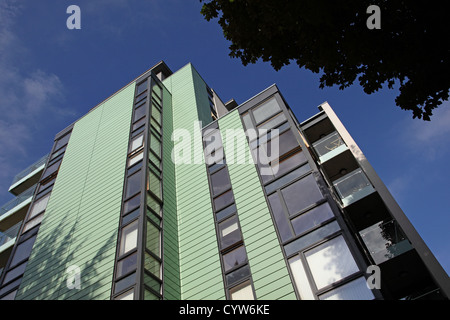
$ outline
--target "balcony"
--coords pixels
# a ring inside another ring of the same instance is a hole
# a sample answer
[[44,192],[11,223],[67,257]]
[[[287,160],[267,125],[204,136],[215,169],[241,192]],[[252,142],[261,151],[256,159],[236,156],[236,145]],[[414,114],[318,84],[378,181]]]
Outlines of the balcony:
[[2,252],[8,248],[14,243],[19,231],[22,224],[22,220],[5,231],[0,231],[0,252]]
[[49,155],[47,154],[31,165],[22,171],[14,177],[10,189],[9,187],[9,192],[15,195],[19,195],[22,193],[34,184],[36,184],[39,180]]
[[319,157],[319,162],[323,163],[345,151],[348,149],[344,142],[340,136],[337,132],[333,132],[313,143],[313,147]]
[[333,184],[339,196],[342,201],[343,207],[349,206],[351,204],[369,195],[375,191],[375,190],[361,169],[359,168],[349,173],[334,181]]
[[394,219],[387,222],[379,222],[359,232],[376,265],[400,255],[412,249],[412,246]]
[[24,209],[27,205],[31,203],[32,197],[37,186],[37,184],[35,184],[15,198],[11,200],[5,204],[1,207],[0,208],[0,221],[2,221],[13,214],[18,211],[27,211]]

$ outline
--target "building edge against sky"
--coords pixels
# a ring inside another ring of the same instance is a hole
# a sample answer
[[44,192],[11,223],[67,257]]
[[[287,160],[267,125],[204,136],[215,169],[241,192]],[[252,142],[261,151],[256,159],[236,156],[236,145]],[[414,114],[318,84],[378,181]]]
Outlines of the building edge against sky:
[[[144,299],[149,300],[172,299],[447,299],[450,293],[448,276],[407,218],[328,103],[321,104],[315,117],[299,122],[276,86],[271,86],[240,105],[233,100],[224,103],[190,64],[173,73],[162,61],[92,109],[84,116],[57,134],[51,153],[17,175],[9,189],[17,198],[4,205],[0,214],[0,299]],[[174,150],[179,156],[201,161],[173,162]],[[249,161],[234,161],[237,154],[244,155]],[[246,135],[250,131],[258,134]]]

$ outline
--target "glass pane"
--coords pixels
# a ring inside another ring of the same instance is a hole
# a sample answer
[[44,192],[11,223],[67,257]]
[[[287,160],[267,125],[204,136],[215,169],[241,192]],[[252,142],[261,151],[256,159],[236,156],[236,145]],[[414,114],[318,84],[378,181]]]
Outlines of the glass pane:
[[246,252],[244,246],[242,246],[223,255],[223,259],[225,272],[226,272],[232,268],[244,263],[247,262],[247,257]]
[[304,253],[318,289],[322,288],[346,277],[354,273],[359,271],[359,270],[349,249],[343,237],[344,236],[338,236]]
[[137,259],[137,253],[135,253],[117,262],[117,269],[116,276],[117,278],[122,276],[136,269]]
[[59,139],[58,140],[55,146],[54,150],[57,150],[63,146],[68,143],[69,139],[70,139],[71,133],[69,133]]
[[136,195],[136,196],[128,200],[124,203],[124,214],[134,209],[140,205],[140,195]]
[[142,119],[134,123],[132,127],[132,131],[133,131],[140,127],[144,125],[146,121],[146,118],[142,118]]
[[294,279],[295,283],[299,293],[302,300],[314,300],[314,296],[301,260],[298,256],[289,259],[289,263]]
[[227,190],[231,188],[231,184],[227,168],[224,168],[220,170],[211,175],[211,183],[213,191],[213,196],[220,194]]
[[379,264],[412,249],[412,246],[394,219],[387,222],[379,222],[361,231],[360,230],[360,235],[376,264]]
[[215,210],[217,211],[229,205],[234,202],[234,199],[232,191],[228,191],[218,197],[214,199]]
[[159,215],[162,215],[160,214],[161,208],[160,203],[154,198],[152,196],[148,195],[147,198],[147,204],[153,211]]
[[144,294],[144,300],[160,300],[160,298],[151,292],[149,290],[145,289]]
[[127,224],[139,216],[140,211],[139,208],[125,215],[122,220],[122,224],[125,225]]
[[251,129],[255,128],[254,127],[249,114],[247,112],[246,114],[242,116],[242,117],[246,130]]
[[44,217],[44,213],[41,214],[33,219],[28,221],[25,225],[22,231],[22,233],[24,233],[29,230],[41,223]]
[[286,203],[288,210],[289,214],[294,214],[306,208],[315,203],[323,198],[313,175],[308,175],[308,176],[290,185],[282,190],[283,197]]
[[137,193],[141,190],[141,176],[142,170],[139,171],[132,175],[127,178],[127,184],[126,193],[125,197],[127,198]]
[[160,257],[160,232],[158,228],[151,223],[151,222],[147,221],[147,231],[146,238],[147,236],[146,244],[146,248],[159,257]]
[[279,197],[277,193],[275,193],[268,197],[269,201],[275,220],[279,235],[280,235],[282,242],[286,241],[293,237],[289,224],[288,220],[284,213],[282,205]]
[[234,216],[220,223],[219,224],[219,232],[220,240],[222,248],[225,248],[241,240],[241,235],[238,224],[237,217],[238,216]]
[[136,109],[135,108],[133,121],[134,122],[140,119],[145,116],[146,110],[146,104],[143,104],[142,106]]
[[290,170],[296,166],[305,162],[306,162],[306,158],[303,152],[300,150],[294,154],[284,159],[279,163],[273,164],[272,167],[278,165],[278,169],[277,171],[275,167],[274,173],[275,177],[278,177],[282,175]]
[[[299,147],[299,143],[296,138],[292,130],[288,130],[280,135],[279,138],[279,155],[281,156],[292,150],[297,147]],[[270,142],[268,145],[270,146]]]
[[11,262],[11,267],[16,265],[16,264],[29,257],[31,253],[36,237],[36,235],[18,245],[14,254],[14,256]]
[[350,196],[359,191],[367,187],[371,186],[371,185],[367,178],[360,168],[353,171],[333,182],[333,183],[341,198],[343,199]]
[[161,157],[161,145],[160,141],[156,138],[154,134],[151,134],[150,147],[151,150],[155,152],[155,154]]
[[343,140],[337,132],[334,132],[314,143],[313,146],[319,156],[322,156],[330,152],[335,149],[344,144]]
[[121,295],[117,296],[114,300],[133,300],[134,298],[134,290],[132,290],[134,289],[130,290],[126,292]]
[[247,281],[235,287],[230,289],[230,294],[231,300],[254,300],[254,298],[253,291],[250,282],[251,281]]
[[160,265],[159,261],[156,260],[156,259],[146,252],[145,255],[144,268],[159,278],[161,278]]
[[47,168],[41,178],[41,180],[45,179],[46,178],[58,170],[62,160],[60,160],[56,162],[48,167]]
[[137,93],[136,94],[138,95],[147,89],[147,81],[146,81],[142,82],[142,83],[138,85],[137,89]]
[[311,170],[309,164],[306,164],[289,173],[283,177],[269,184],[265,187],[266,191],[268,194],[282,187],[290,182],[295,179],[303,175]]
[[250,276],[250,269],[249,265],[246,265],[226,275],[226,279],[227,285],[231,285],[249,276]]
[[335,221],[330,223],[301,237],[286,245],[285,246],[285,251],[288,256],[305,248],[319,241],[336,232],[340,230],[340,228],[337,222]]
[[148,183],[147,189],[151,191],[154,195],[161,199],[161,193],[160,180],[159,178],[153,171],[149,170]]
[[143,146],[143,134],[139,135],[134,138],[133,139],[130,146],[130,151],[128,152],[132,152]]
[[271,118],[263,123],[259,125],[258,124],[258,129],[264,129],[269,130],[273,128],[274,128],[282,123],[287,120],[287,119],[283,113],[281,113]]
[[29,261],[25,262],[13,269],[8,272],[5,276],[3,283],[7,283],[14,279],[15,278],[23,274],[25,271],[28,262]]
[[319,296],[319,300],[373,300],[374,296],[371,290],[367,286],[366,279],[363,277],[361,277],[356,279],[337,288],[327,292]]
[[40,213],[46,209],[50,197],[50,193],[48,193],[48,194],[39,199],[35,201],[34,201],[31,211],[30,209],[29,219],[30,219]]
[[161,288],[160,282],[159,282],[155,279],[149,275],[145,273],[144,274],[144,284],[151,289],[152,289],[157,292],[160,292],[160,286]]
[[119,254],[122,255],[136,248],[137,246],[138,220],[136,220],[136,221],[127,226],[122,229],[121,241]]
[[277,102],[275,98],[270,99],[270,100],[263,104],[253,110],[253,115],[255,119],[256,122],[259,123],[264,120],[265,120],[270,117],[281,111],[281,109]]
[[139,161],[143,159],[143,152],[141,152],[136,155],[130,158],[128,162],[128,167],[130,167]]
[[325,203],[308,211],[297,217],[291,220],[296,235],[299,235],[330,219],[334,217],[334,215],[328,203]]
[[134,273],[116,282],[115,285],[114,293],[117,293],[125,289],[130,286],[135,284],[136,278],[136,273]]
[[156,108],[158,107],[153,106],[152,109],[152,117],[156,120],[158,124],[161,124],[161,112]]
[[237,211],[236,208],[236,207],[234,203],[233,205],[229,206],[218,212],[216,214],[217,221],[219,221],[229,216]]

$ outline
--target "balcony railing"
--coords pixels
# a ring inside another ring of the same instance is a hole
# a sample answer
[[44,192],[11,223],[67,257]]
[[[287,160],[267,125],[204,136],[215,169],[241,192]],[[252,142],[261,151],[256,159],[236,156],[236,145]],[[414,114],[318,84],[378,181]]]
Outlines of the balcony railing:
[[23,192],[15,198],[11,200],[5,204],[0,208],[0,217],[10,210],[17,206],[29,198],[32,197],[37,186],[37,184],[36,184],[31,187],[25,191]]
[[373,187],[361,169],[357,169],[332,182],[341,199],[344,206],[346,206],[368,195],[374,191]]
[[49,156],[49,154],[47,154],[31,165],[19,173],[14,177],[11,185],[13,185],[20,180],[25,177],[32,172],[38,168],[45,164]]
[[339,153],[341,151],[345,150],[346,146],[344,142],[340,136],[337,132],[334,132],[313,143],[313,147],[317,153],[321,160],[323,162],[331,157],[331,154]]
[[7,230],[3,232],[0,232],[0,246],[1,246],[6,243],[12,239],[16,238],[20,229],[22,222],[21,220],[20,222],[16,224]]
[[400,228],[395,220],[392,220],[387,222],[379,222],[361,231],[360,234],[375,263],[378,264],[393,258],[405,252],[409,251],[412,247],[410,243]]

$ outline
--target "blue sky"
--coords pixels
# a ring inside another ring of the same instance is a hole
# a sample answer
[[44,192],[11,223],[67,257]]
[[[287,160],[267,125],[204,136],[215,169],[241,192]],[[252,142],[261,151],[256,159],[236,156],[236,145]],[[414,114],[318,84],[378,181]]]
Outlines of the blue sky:
[[[334,88],[318,89],[318,75],[291,65],[276,73],[269,64],[262,62],[244,67],[241,62],[228,56],[228,44],[215,20],[209,23],[200,15],[201,3],[197,0],[70,0],[0,0],[0,204],[14,198],[7,191],[14,175],[50,151],[55,134],[82,116],[91,108],[135,78],[162,59],[174,71],[191,62],[210,86],[226,101],[233,97],[239,104],[275,83],[300,121],[308,118],[318,112],[317,106],[323,102],[328,101],[422,237],[449,274],[450,268],[450,220],[448,200],[450,196],[449,178],[450,136],[450,103],[446,102],[436,111],[430,123],[412,118],[411,114],[398,108],[394,101],[398,91],[385,89],[367,96],[357,84],[343,91]],[[81,8],[81,30],[68,30],[66,8],[73,3]]]

